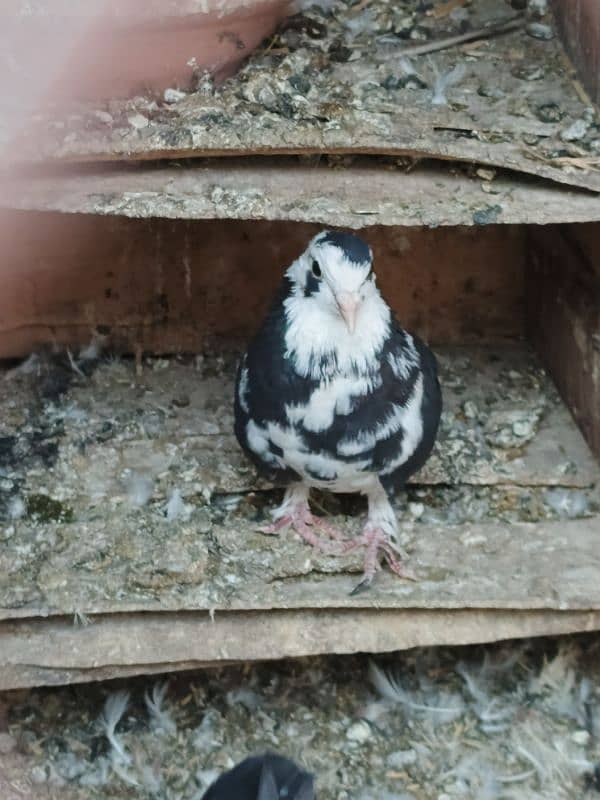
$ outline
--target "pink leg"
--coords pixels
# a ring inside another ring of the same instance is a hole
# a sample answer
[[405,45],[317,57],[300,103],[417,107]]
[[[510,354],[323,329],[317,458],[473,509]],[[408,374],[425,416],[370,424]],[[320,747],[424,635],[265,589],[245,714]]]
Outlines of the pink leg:
[[367,522],[361,536],[345,550],[351,550],[361,546],[365,547],[365,554],[363,578],[350,594],[357,594],[367,589],[372,582],[375,575],[381,568],[379,553],[381,553],[392,571],[400,577],[411,580],[417,579],[413,571],[404,565],[397,556],[383,528]]
[[347,541],[347,537],[335,526],[322,517],[312,515],[313,525],[319,528],[334,541],[345,542]]
[[291,527],[309,544],[329,554],[334,554],[340,552],[331,543],[318,537],[314,529],[318,528],[332,539],[338,542],[346,542],[345,538],[339,530],[322,518],[312,514],[308,504],[308,490],[300,484],[287,490],[283,503],[276,511],[276,517],[273,523],[259,529],[263,533],[272,535],[277,533],[286,527]]
[[377,571],[381,570],[380,553],[388,564],[392,572],[402,578],[416,580],[414,573],[402,563],[391,540],[397,528],[396,516],[383,488],[378,482],[368,494],[369,506],[369,512],[367,521],[361,535],[350,546],[346,546],[346,551],[361,547],[365,547],[364,572],[362,581],[355,587],[352,594],[362,591],[369,587]]

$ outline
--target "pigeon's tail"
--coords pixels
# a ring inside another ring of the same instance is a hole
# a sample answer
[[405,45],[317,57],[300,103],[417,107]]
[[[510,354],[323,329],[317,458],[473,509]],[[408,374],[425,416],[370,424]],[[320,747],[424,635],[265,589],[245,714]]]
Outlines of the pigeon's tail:
[[312,775],[298,767],[293,761],[279,755],[267,753],[261,756],[250,757],[241,762],[216,780],[204,795],[203,800],[284,800],[316,800]]

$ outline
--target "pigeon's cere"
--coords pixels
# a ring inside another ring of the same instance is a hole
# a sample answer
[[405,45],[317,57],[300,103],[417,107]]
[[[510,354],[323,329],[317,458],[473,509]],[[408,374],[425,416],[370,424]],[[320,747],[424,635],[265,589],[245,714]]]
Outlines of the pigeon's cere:
[[204,795],[202,800],[285,800],[315,800],[315,796],[312,776],[301,769],[289,759],[275,754],[264,754],[266,755],[247,758],[229,771],[220,776]]
[[[441,398],[434,355],[420,340],[402,329],[378,291],[372,267],[372,252],[366,243],[351,233],[323,232],[312,240],[306,250],[288,269],[271,310],[240,364],[235,396],[235,427],[238,441],[264,477],[288,488],[269,533],[292,525],[307,542],[330,552],[343,552],[358,546],[366,547],[364,586],[369,584],[379,566],[380,550],[395,573],[409,577],[397,554],[397,522],[388,498],[427,460],[435,441],[441,409]],[[322,518],[311,515],[308,504],[309,487],[317,487],[335,492],[359,492],[368,496],[368,518],[361,537],[350,543]],[[316,529],[337,541],[323,541]]]

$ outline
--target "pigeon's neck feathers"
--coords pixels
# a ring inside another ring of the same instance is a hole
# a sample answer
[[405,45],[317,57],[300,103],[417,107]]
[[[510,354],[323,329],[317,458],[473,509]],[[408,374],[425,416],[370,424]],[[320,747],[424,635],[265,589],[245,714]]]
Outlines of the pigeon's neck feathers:
[[341,316],[334,315],[299,292],[291,292],[283,302],[285,315],[285,341],[286,357],[290,359],[297,374],[315,379],[327,378],[336,375],[368,375],[378,368],[378,356],[391,333],[391,311],[375,288],[361,305],[354,332],[351,334]]

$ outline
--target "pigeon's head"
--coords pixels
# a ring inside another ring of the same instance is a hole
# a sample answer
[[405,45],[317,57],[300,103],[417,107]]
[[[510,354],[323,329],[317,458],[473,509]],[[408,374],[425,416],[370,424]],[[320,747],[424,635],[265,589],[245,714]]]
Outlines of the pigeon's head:
[[372,263],[373,256],[370,247],[356,235],[345,232],[324,231],[313,238],[300,258],[296,260],[287,273],[293,284],[296,297],[304,297],[313,308],[315,303],[321,311],[343,319],[350,334],[354,332],[364,303],[374,294],[378,294],[375,284]]

